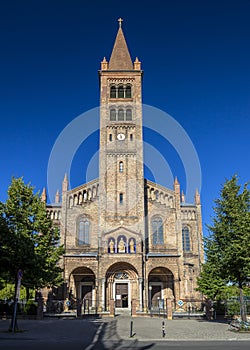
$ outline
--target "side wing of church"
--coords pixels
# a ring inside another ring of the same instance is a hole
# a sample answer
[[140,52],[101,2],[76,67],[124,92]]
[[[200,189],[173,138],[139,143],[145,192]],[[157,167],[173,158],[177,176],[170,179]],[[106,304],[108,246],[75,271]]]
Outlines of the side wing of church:
[[[111,308],[133,310],[137,312],[146,312],[170,301],[175,309],[181,306],[180,299],[186,306],[190,302],[194,308],[200,304],[200,295],[196,290],[196,280],[199,275],[204,256],[202,241],[202,222],[200,197],[198,191],[194,195],[194,203],[187,204],[180,190],[180,184],[176,178],[172,190],[145,179],[143,167],[142,104],[142,76],[141,63],[137,58],[132,62],[120,23],[117,35],[109,62],[104,58],[99,72],[100,86],[100,144],[99,179],[69,190],[67,176],[63,179],[61,199],[58,192],[54,204],[47,204],[47,212],[60,229],[61,241],[65,248],[63,261],[65,288],[63,298],[71,297],[100,312],[110,312]],[[46,201],[46,192],[41,197]]]

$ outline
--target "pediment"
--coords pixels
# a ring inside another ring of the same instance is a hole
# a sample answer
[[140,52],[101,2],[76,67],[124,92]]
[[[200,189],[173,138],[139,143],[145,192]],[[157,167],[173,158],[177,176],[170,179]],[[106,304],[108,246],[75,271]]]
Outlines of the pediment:
[[139,236],[141,239],[142,235],[141,232],[138,232],[134,231],[122,226],[120,226],[116,228],[106,232],[103,235],[104,237],[113,236],[115,237],[120,235],[122,234],[137,237]]
[[141,247],[142,237],[141,233],[136,232],[130,229],[121,226],[104,233],[102,242],[104,250],[109,253],[111,254],[120,253],[128,253],[133,254],[141,251]]

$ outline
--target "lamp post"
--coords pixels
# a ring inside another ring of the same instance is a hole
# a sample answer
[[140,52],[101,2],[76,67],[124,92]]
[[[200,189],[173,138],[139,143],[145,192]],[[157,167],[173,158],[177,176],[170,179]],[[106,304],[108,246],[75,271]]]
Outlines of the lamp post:
[[149,285],[149,310],[151,310],[152,304],[152,298],[151,300],[152,296],[152,285]]

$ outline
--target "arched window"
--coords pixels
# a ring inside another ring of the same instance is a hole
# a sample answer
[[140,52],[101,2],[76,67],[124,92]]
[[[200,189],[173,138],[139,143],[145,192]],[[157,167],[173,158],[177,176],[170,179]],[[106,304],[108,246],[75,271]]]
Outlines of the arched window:
[[131,98],[132,94],[131,96],[131,86],[130,85],[126,85],[125,92],[125,98]]
[[116,87],[115,86],[111,86],[110,91],[110,98],[116,98]]
[[123,109],[119,109],[118,112],[118,121],[124,121],[124,110]]
[[152,220],[152,228],[153,240],[153,244],[162,244],[164,243],[163,236],[163,222],[161,218],[159,217],[154,217]]
[[87,200],[87,193],[85,189],[83,192],[83,201],[86,202]]
[[119,202],[122,206],[123,202],[123,193],[120,193],[119,196]]
[[118,88],[118,98],[124,98],[124,87],[121,85],[119,85]]
[[132,119],[132,109],[126,109],[126,121],[131,121]]
[[112,134],[109,134],[109,141],[112,141]]
[[157,189],[155,192],[155,199],[158,200],[159,200],[159,191]]
[[184,251],[188,251],[192,250],[190,248],[190,235],[188,227],[184,227],[182,230],[182,243],[183,249]]
[[115,109],[111,109],[110,112],[110,121],[116,121],[116,110]]
[[121,160],[119,163],[119,172],[122,173],[123,173],[124,168],[123,163]]
[[77,239],[78,245],[90,244],[89,243],[90,225],[90,223],[88,219],[86,218],[80,218],[78,222],[77,233]]

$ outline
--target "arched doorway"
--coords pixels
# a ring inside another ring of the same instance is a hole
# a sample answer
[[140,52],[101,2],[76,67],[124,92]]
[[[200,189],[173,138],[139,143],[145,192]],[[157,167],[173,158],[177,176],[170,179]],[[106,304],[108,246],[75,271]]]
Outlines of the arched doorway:
[[149,272],[148,279],[148,308],[151,310],[157,310],[160,308],[165,308],[166,304],[166,299],[174,300],[174,280],[173,273],[168,269],[164,267],[156,267]]
[[138,277],[138,273],[134,266],[128,263],[124,262],[120,262],[114,264],[109,267],[106,273],[106,286],[105,295],[106,307],[109,311],[109,304],[111,299],[113,299],[115,304],[115,308],[120,309],[130,309],[132,299],[138,300],[139,298]]
[[77,300],[78,300],[85,303],[84,304],[88,308],[90,308],[96,306],[96,301],[95,276],[94,272],[90,269],[86,267],[79,267],[75,269],[71,272],[70,279],[70,290],[73,297]]

